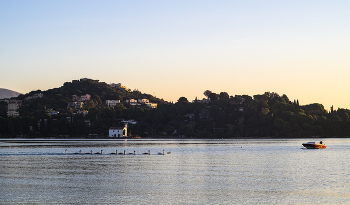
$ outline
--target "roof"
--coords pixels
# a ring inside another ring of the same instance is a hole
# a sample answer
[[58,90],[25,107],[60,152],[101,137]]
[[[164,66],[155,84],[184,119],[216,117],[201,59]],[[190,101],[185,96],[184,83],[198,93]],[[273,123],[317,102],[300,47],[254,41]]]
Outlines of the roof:
[[125,128],[123,127],[110,127],[109,130],[123,129]]

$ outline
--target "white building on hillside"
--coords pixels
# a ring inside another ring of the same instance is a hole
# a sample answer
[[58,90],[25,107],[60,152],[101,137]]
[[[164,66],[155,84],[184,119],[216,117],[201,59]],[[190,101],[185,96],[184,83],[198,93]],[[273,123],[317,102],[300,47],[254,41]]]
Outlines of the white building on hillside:
[[151,108],[157,108],[157,103],[147,103],[145,104]]
[[141,105],[141,103],[140,105],[136,99],[129,99],[131,100],[126,100],[126,102],[133,106],[136,106]]
[[139,104],[140,103],[145,104],[149,103],[149,99],[138,99]]
[[113,107],[120,103],[120,100],[106,100],[106,105],[109,107]]
[[22,101],[20,100],[10,99],[8,103],[8,108],[7,115],[8,117],[12,116],[16,116],[15,117],[20,115],[18,111],[18,110],[22,105]]

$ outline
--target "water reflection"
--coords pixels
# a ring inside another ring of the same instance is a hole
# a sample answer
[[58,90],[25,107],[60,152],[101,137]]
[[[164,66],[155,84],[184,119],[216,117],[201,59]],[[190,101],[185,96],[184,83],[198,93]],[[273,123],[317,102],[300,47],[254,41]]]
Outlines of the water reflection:
[[[327,144],[327,149],[321,150],[312,150],[302,149],[301,143],[314,140],[273,140],[175,140],[95,141],[52,141],[8,142],[0,141],[0,184],[2,188],[1,192],[0,203],[60,203],[99,204],[103,203],[136,204],[160,203],[169,204],[205,203],[226,204],[299,204],[312,203],[333,204],[346,203],[349,196],[348,190],[350,178],[347,170],[349,163],[349,139],[323,139]],[[109,155],[116,150],[127,153],[135,151],[137,155]],[[104,150],[102,155],[81,154],[73,155],[80,150],[84,153],[99,151]],[[173,152],[169,155],[156,155],[163,150]],[[151,150],[151,155],[141,154]],[[63,152],[68,149],[68,155]]]

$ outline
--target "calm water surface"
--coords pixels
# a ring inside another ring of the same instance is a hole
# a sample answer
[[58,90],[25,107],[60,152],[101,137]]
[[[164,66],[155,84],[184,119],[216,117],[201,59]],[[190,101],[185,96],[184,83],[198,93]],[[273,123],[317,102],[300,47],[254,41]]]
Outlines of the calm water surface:
[[[350,139],[298,139],[268,140],[263,140],[155,140],[87,141],[77,140],[73,141],[39,140],[26,141],[22,140],[12,141],[0,140],[0,204],[15,204],[19,203],[40,204],[191,204],[350,204],[350,176],[348,171],[350,162]],[[322,140],[327,144],[327,149],[317,150],[303,149],[301,144],[308,141],[318,141]],[[89,154],[91,150],[95,153],[103,150],[103,155]],[[111,155],[117,151],[123,153],[125,149],[126,155]],[[157,155],[165,149],[165,155]],[[73,154],[81,150],[82,154]],[[150,155],[141,154],[150,151]],[[135,151],[136,155],[130,154]]]

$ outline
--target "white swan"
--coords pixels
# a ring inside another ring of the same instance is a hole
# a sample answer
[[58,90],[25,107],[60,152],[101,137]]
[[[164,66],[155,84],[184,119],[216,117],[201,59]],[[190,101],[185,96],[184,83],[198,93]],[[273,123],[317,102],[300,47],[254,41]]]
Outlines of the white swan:
[[158,155],[164,155],[164,149],[163,152],[159,152]]

